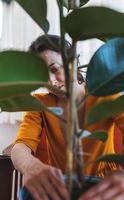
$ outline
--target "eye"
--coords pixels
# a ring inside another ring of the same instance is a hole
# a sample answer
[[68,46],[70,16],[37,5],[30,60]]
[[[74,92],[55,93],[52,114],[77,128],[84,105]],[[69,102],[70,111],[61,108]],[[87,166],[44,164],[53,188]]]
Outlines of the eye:
[[54,74],[59,70],[54,66],[53,65],[50,69],[50,72]]
[[49,71],[54,74],[60,71],[61,65],[57,63],[51,63],[53,64],[49,65]]
[[78,84],[82,84],[84,81],[85,83],[84,78],[82,74],[78,72],[78,76],[77,74],[78,78],[77,76],[78,80]]

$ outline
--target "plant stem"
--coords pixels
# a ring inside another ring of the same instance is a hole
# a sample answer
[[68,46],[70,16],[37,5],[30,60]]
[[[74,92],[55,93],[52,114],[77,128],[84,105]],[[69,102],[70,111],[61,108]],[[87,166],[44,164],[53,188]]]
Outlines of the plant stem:
[[65,46],[65,32],[63,26],[63,20],[64,16],[63,11],[63,6],[62,1],[64,0],[59,1],[61,0],[57,0],[58,5],[59,9],[60,21],[60,25],[61,41],[61,52],[63,64],[65,77],[66,94],[66,96],[70,95],[68,94],[69,90],[69,75],[68,64],[67,59],[68,61],[68,55],[66,55]]
[[73,168],[73,155],[74,139],[75,122],[75,111],[76,106],[75,95],[74,88],[75,80],[74,76],[75,66],[74,62],[73,62],[69,64],[70,76],[69,90],[69,94],[67,108],[67,157],[66,161],[67,184],[67,188],[68,188],[70,192],[72,188],[72,184]]
[[69,9],[73,9],[78,8],[80,4],[80,0],[68,0]]

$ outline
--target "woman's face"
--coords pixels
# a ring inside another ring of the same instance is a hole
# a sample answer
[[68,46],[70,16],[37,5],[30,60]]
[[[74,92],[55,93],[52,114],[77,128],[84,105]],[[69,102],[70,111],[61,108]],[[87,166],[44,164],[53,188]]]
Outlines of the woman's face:
[[59,88],[60,89],[65,90],[65,85],[64,70],[62,64],[62,59],[60,54],[54,51],[50,50],[46,50],[40,54],[40,57],[45,61],[48,66],[50,79],[51,84]]
[[[40,57],[45,61],[48,66],[49,71],[50,79],[51,84],[65,91],[65,81],[64,70],[62,62],[62,58],[60,54],[54,51],[50,50],[45,50],[44,52],[40,53]],[[78,81],[75,84],[75,94],[78,99],[80,95],[82,98],[82,92],[84,96],[85,92],[84,84],[79,84]]]

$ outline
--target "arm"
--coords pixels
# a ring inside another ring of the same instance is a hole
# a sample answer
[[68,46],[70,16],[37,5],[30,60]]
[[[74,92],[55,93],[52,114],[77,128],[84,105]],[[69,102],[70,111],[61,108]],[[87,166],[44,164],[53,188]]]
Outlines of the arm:
[[55,200],[67,199],[68,200],[69,198],[69,196],[65,187],[65,184],[62,182],[61,177],[62,174],[60,170],[53,167],[47,165],[43,163],[36,158],[31,154],[31,150],[25,144],[21,143],[16,143],[18,144],[15,144],[12,150],[11,155],[12,160],[15,167],[18,170],[24,175],[24,184],[28,189],[36,200],[44,199],[44,200],[49,198],[47,197],[49,197]]

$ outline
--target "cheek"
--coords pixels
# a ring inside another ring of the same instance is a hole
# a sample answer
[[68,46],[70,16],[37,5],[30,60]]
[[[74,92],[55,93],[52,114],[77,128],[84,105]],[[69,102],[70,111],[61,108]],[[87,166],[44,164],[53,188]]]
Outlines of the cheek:
[[85,84],[84,83],[80,84],[79,85],[78,80],[75,85],[75,93],[85,95]]

